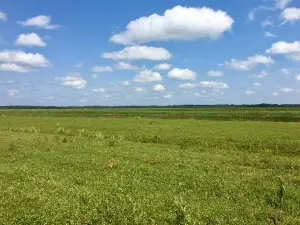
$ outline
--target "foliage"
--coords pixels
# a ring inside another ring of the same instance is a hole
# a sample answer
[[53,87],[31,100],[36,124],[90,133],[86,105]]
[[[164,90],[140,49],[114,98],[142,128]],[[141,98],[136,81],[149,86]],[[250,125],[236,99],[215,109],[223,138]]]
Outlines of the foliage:
[[[277,109],[248,109],[243,115],[244,111],[232,109],[224,110],[223,114],[234,117],[239,116],[239,120],[222,121],[215,119],[206,120],[180,119],[181,114],[217,115],[223,112],[219,109],[184,110],[162,109],[144,109],[131,116],[98,116],[103,112],[113,114],[111,109],[30,110],[2,110],[0,120],[0,224],[237,224],[300,224],[300,139],[299,122],[253,121],[249,114],[262,118],[272,115],[272,119],[281,114],[288,121],[298,117],[298,109],[283,110]],[[131,109],[115,109],[119,114],[137,111]],[[149,112],[160,116],[146,116],[140,114]],[[142,117],[136,120],[135,116]]]

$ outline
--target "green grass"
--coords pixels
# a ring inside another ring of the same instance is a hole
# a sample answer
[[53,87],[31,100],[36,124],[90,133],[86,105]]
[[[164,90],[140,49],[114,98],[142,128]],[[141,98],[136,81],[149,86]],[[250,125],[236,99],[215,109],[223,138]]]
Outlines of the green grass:
[[[122,118],[91,116],[97,114],[105,115],[101,110],[86,110],[87,116],[83,116],[85,110],[36,110],[32,111],[16,110],[0,110],[0,119],[0,224],[237,224],[300,224],[300,124],[296,122],[242,121],[247,119],[226,121],[185,119],[171,119],[173,112],[171,108],[169,119],[143,117],[143,111],[138,115]],[[252,113],[257,113],[262,116],[264,111],[248,109]],[[298,115],[296,111],[287,111],[281,113]],[[191,113],[186,109],[177,111],[187,114]],[[207,110],[206,114],[215,112]],[[161,112],[168,115],[166,110]]]
[[86,117],[90,118],[105,117],[138,117],[138,116],[150,118],[177,119],[187,119],[191,118],[201,120],[223,120],[230,121],[234,120],[245,121],[260,121],[293,122],[300,122],[300,107],[255,108],[243,107],[232,107],[220,108],[214,107],[212,108],[113,108],[91,109],[48,109],[0,109],[0,115],[5,116],[22,116],[55,117]]

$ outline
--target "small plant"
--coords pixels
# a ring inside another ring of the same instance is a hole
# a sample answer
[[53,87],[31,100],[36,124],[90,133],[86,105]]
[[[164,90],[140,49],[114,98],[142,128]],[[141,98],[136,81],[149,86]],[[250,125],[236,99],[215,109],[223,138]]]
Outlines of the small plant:
[[67,143],[67,140],[65,136],[62,141],[63,143]]
[[104,139],[104,136],[102,132],[96,132],[94,135],[95,138],[100,139]]
[[116,166],[114,160],[113,159],[111,160],[107,163],[107,167],[112,168],[114,168]]
[[116,141],[113,139],[109,139],[108,142],[108,144],[110,147],[115,146]]
[[153,143],[158,144],[159,142],[159,138],[156,134],[153,139]]
[[15,146],[14,142],[10,142],[9,145],[8,150],[11,151],[15,150]]
[[70,134],[70,130],[66,129],[62,127],[59,127],[57,128],[55,133],[61,135],[66,135]]

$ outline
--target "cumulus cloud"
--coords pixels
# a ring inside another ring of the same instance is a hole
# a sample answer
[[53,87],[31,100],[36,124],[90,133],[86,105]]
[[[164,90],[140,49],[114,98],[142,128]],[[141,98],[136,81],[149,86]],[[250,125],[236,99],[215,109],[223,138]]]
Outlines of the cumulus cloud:
[[223,72],[219,71],[215,71],[211,70],[212,71],[208,71],[208,76],[215,77],[222,77],[224,75]]
[[179,84],[179,88],[184,89],[192,88],[196,87],[196,85],[191,83],[182,83],[184,84]]
[[16,64],[14,63],[2,63],[4,64],[0,64],[0,71],[11,72],[25,73],[30,72],[30,69],[27,68]]
[[137,70],[141,69],[139,67],[126,62],[118,62],[117,66],[116,64],[115,67],[119,70]]
[[9,89],[8,91],[8,95],[12,97],[19,93],[19,91],[15,89]]
[[272,92],[272,94],[271,95],[275,97],[280,95],[279,94],[278,92]]
[[233,59],[230,61],[228,62],[227,60],[224,64],[228,67],[237,70],[246,71],[250,70],[254,68],[258,65],[260,64],[265,65],[270,65],[274,63],[274,61],[271,57],[267,57],[262,55],[254,55],[256,56],[249,57],[245,60],[241,60]]
[[175,68],[173,69],[169,72],[167,76],[171,79],[180,80],[194,80],[196,77],[196,73],[194,71],[187,69],[181,69]]
[[95,73],[108,72],[113,72],[113,68],[109,66],[95,66],[90,70]]
[[270,32],[267,32],[267,30],[264,34],[265,37],[278,37],[276,35]]
[[172,95],[170,94],[165,94],[164,97],[165,98],[170,99],[168,98],[172,98]]
[[7,21],[7,14],[3,12],[0,11],[0,20],[5,21]]
[[229,87],[226,83],[213,81],[201,81],[199,84],[200,87],[207,88],[225,89],[229,88]]
[[286,58],[297,61],[300,61],[300,41],[296,41],[291,43],[283,41],[279,41],[279,42],[274,43],[271,48],[266,50],[266,53],[271,54],[275,54],[284,55]]
[[52,29],[56,29],[61,26],[59,25],[51,24],[51,16],[40,15],[35,17],[30,18],[25,21],[20,21],[19,23],[24,26],[31,26],[41,28],[52,30]]
[[145,69],[141,71],[140,70],[139,74],[136,75],[134,79],[135,82],[142,83],[157,82],[162,80],[162,77],[160,73],[156,72],[153,71],[148,69]]
[[164,60],[168,60],[172,58],[172,54],[167,50],[163,48],[152,47],[144,46],[129,46],[131,47],[127,47],[120,51],[114,52],[106,52],[102,54],[103,58],[117,60]]
[[255,78],[259,79],[263,79],[267,77],[268,77],[268,73],[264,70],[263,70],[258,74],[254,75]]
[[93,75],[92,73],[92,78],[97,78],[98,76],[98,74],[94,73]]
[[300,8],[296,8],[294,7],[292,8],[287,8],[282,11],[281,16],[285,23],[286,22],[290,22],[292,23],[298,21],[296,20],[300,20]]
[[142,17],[129,23],[126,27],[125,31],[112,36],[109,40],[115,43],[125,44],[142,43],[159,40],[194,40],[204,38],[216,39],[223,35],[224,32],[231,30],[234,20],[225,12],[220,10],[216,11],[207,7],[197,8],[177,6],[165,11],[164,15],[160,15],[154,14],[148,17]]
[[11,63],[16,63],[23,64],[36,67],[47,67],[51,66],[50,62],[42,55],[38,53],[26,53],[21,51],[17,51],[3,50],[5,51],[0,51],[0,62]]
[[98,89],[93,89],[93,92],[102,93],[106,92],[105,91],[105,89],[103,88],[96,88]]
[[295,76],[295,79],[299,81],[300,81],[300,74],[299,74]]
[[155,68],[152,69],[157,70],[168,70],[173,66],[171,64],[163,63],[161,64],[159,64],[153,67]]
[[158,85],[153,86],[153,91],[160,92],[165,91],[165,87],[161,84],[156,84]]
[[276,7],[280,9],[283,9],[289,4],[294,0],[276,0]]
[[17,40],[16,41],[16,45],[27,46],[31,47],[34,46],[39,47],[43,47],[47,46],[47,42],[46,44],[36,33],[32,33],[28,34],[20,34]]
[[256,93],[250,90],[247,90],[245,91],[246,95],[254,95]]
[[77,89],[84,89],[86,87],[87,83],[87,81],[82,78],[79,73],[69,73],[68,76],[62,77],[57,77],[56,80],[60,81],[60,84],[64,86],[68,86]]
[[144,90],[144,89],[140,87],[137,87],[133,90],[136,92],[143,92]]

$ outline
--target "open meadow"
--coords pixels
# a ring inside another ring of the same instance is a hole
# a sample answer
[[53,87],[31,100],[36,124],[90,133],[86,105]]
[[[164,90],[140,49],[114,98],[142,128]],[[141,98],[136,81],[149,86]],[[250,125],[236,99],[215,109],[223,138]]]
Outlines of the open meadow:
[[0,224],[186,224],[300,224],[300,108],[195,108],[191,109],[179,108],[109,109],[37,109],[33,110],[9,109],[0,109]]

